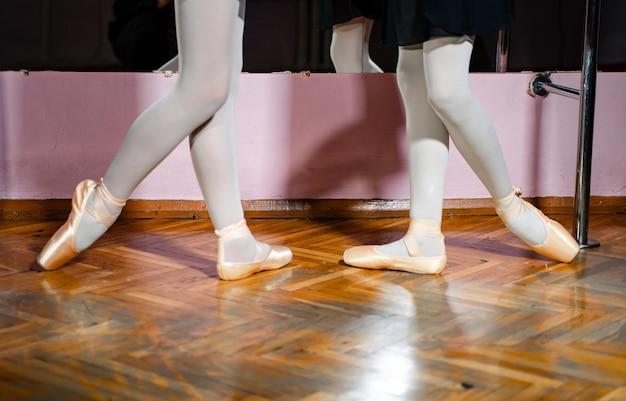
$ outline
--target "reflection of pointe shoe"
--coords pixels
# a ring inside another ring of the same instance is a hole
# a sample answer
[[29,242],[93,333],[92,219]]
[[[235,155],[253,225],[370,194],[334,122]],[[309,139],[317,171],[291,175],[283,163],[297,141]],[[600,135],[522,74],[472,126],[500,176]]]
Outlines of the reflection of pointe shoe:
[[[72,200],[72,208],[68,219],[62,227],[57,230],[44,247],[37,258],[37,264],[45,270],[53,270],[57,269],[78,255],[80,251],[76,249],[76,240],[79,223],[84,214],[86,214],[95,221],[108,227],[113,224],[117,216],[113,216],[106,207],[102,201],[109,202],[112,206],[123,208],[124,202],[112,196],[108,191],[102,182],[98,183],[91,180],[84,180],[77,185]],[[88,200],[93,191],[97,191],[101,201],[94,199],[94,208],[92,209],[88,204]]]
[[289,248],[282,246],[271,246],[266,256],[262,256],[263,250],[257,243],[257,254],[252,262],[228,262],[224,261],[224,243],[229,240],[239,238],[250,234],[244,218],[242,220],[221,230],[216,230],[218,237],[218,253],[217,270],[219,277],[223,280],[237,280],[245,278],[262,271],[278,269],[288,264],[292,258],[292,253]]
[[536,252],[549,258],[565,263],[569,263],[576,257],[579,252],[580,248],[578,244],[571,234],[559,223],[546,217],[542,212],[531,204],[522,199],[513,206],[508,207],[516,196],[521,196],[521,190],[515,187],[512,192],[506,197],[499,200],[495,200],[497,214],[498,214],[506,226],[509,222],[520,216],[527,210],[531,211],[538,215],[545,227],[547,235],[543,243],[539,244],[533,244],[523,241],[528,245]]
[[[402,239],[410,256],[399,256],[382,253],[378,250],[378,246],[369,245],[350,248],[344,252],[343,259],[346,264],[357,267],[371,269],[396,270],[420,274],[437,274],[441,272],[446,265],[447,259],[445,252],[444,237],[439,228],[439,224],[431,221],[419,219],[411,219],[411,224],[406,234]],[[423,256],[422,252],[413,234],[428,236],[435,238],[439,238],[441,242],[441,255],[435,256]]]

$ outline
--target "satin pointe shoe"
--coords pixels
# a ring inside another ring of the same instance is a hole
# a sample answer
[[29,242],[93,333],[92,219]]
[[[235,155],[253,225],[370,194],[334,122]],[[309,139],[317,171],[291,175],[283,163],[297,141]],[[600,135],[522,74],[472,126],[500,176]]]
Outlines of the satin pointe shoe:
[[[76,249],[76,238],[79,224],[83,216],[87,214],[95,221],[108,227],[113,224],[117,217],[112,215],[104,204],[106,202],[121,209],[125,204],[125,202],[112,196],[102,182],[98,183],[91,180],[84,180],[78,184],[72,198],[72,208],[67,221],[56,232],[50,239],[37,257],[37,263],[43,270],[54,270],[59,268],[78,255],[80,251]],[[94,197],[94,208],[92,209],[88,204],[88,199],[95,190],[98,196]]]
[[[342,256],[345,263],[351,266],[369,269],[394,270],[402,271],[420,274],[439,274],[445,267],[447,260],[445,251],[444,236],[440,231],[440,227],[439,223],[428,220],[420,219],[412,219],[408,231],[402,239],[410,256],[399,256],[387,254],[378,250],[379,246],[371,245],[359,246],[347,249]],[[438,256],[424,256],[413,234],[415,234],[437,238],[441,241],[441,247],[442,255]]]
[[[545,227],[547,235],[543,243],[539,244],[532,244],[524,241],[528,246],[536,252],[551,259],[564,263],[570,263],[577,255],[580,249],[579,245],[571,234],[559,223],[546,217],[541,211],[521,198],[521,190],[515,187],[512,192],[506,197],[495,201],[497,213],[507,227],[510,221],[520,216],[527,210],[529,210],[538,215]],[[511,206],[507,207],[514,199],[514,197],[520,197],[521,202],[517,202]]]
[[244,218],[238,222],[220,230],[215,230],[218,237],[218,255],[217,268],[218,276],[223,280],[237,280],[245,278],[262,271],[278,269],[288,264],[292,259],[292,252],[288,247],[272,245],[266,255],[263,255],[263,250],[257,242],[257,251],[253,262],[226,262],[224,259],[225,252],[224,247],[225,242],[251,234]]

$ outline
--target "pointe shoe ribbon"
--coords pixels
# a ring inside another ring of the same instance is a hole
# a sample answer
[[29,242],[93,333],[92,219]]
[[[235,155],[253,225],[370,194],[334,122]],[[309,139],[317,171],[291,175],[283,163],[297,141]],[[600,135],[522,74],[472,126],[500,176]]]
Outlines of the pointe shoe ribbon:
[[[428,220],[411,218],[409,229],[403,239],[404,244],[410,256],[401,256],[386,254],[378,250],[378,246],[374,245],[369,245],[359,246],[347,249],[342,256],[345,263],[351,266],[369,269],[396,270],[420,274],[439,274],[443,269],[447,263],[447,259],[445,251],[444,237],[440,230],[440,224],[436,222]],[[417,234],[440,239],[442,255],[436,256],[423,256],[422,250],[412,234]]]
[[[44,247],[37,258],[38,265],[45,270],[53,270],[57,269],[78,255],[80,251],[76,249],[76,238],[79,224],[82,216],[86,214],[90,216],[93,220],[109,227],[116,220],[117,216],[112,215],[104,204],[105,200],[113,206],[120,209],[125,205],[125,201],[115,198],[104,185],[102,179],[99,184],[92,180],[84,180],[78,184],[73,194],[71,211],[67,221],[57,230]],[[94,205],[93,210],[88,204],[88,199],[93,191],[97,192],[94,198]]]
[[218,276],[223,280],[237,280],[245,278],[262,271],[278,269],[288,264],[292,259],[292,253],[290,249],[283,246],[271,245],[268,252],[264,255],[263,249],[257,244],[257,249],[255,257],[252,262],[226,262],[224,259],[224,242],[233,239],[239,238],[251,234],[244,218],[238,222],[219,230],[215,230],[218,237],[218,255],[217,268]]
[[[529,210],[538,215],[540,219],[544,224],[547,235],[543,243],[539,244],[532,244],[524,241],[531,249],[540,254],[554,260],[565,263],[569,263],[576,257],[579,252],[580,248],[578,244],[571,234],[559,223],[545,216],[543,212],[521,198],[521,189],[517,188],[513,188],[512,192],[504,198],[495,201],[497,214],[501,218],[505,225],[512,220],[520,216],[527,210]],[[514,197],[519,197],[522,202],[514,202]]]

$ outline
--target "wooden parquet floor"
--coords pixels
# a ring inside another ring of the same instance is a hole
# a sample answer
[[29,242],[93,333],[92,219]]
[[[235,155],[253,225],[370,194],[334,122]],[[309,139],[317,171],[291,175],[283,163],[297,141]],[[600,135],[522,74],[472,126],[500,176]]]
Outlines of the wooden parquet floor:
[[[258,239],[291,247],[295,258],[288,267],[235,282],[218,281],[215,269],[216,241],[209,220],[120,220],[91,248],[61,270],[41,273],[28,268],[47,239],[62,223],[58,221],[0,221],[0,400],[308,400],[459,400],[466,401],[555,400],[626,400],[626,214],[591,215],[588,237],[601,241],[600,248],[587,249],[570,265],[555,263],[531,252],[494,217],[453,217],[443,221],[449,260],[443,275],[431,276],[354,269],[341,263],[342,250],[357,244],[382,243],[401,238],[408,224],[406,219],[347,219],[341,220],[251,219],[248,223]],[[567,227],[571,227],[570,216],[556,216]]]

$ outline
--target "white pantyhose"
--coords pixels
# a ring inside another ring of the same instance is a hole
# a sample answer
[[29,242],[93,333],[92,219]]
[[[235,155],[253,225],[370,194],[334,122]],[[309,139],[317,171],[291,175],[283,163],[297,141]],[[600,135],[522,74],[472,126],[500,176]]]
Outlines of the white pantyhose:
[[[407,47],[400,47],[396,72],[397,82],[404,103],[407,135],[407,145],[409,156],[410,198],[410,218],[435,221],[440,229],[442,216],[444,185],[448,159],[449,137],[445,126],[429,105],[424,70],[422,45]],[[440,238],[412,233],[424,256],[438,256],[442,254],[443,248]],[[401,256],[409,256],[403,240],[399,240],[379,247],[378,250],[384,253]]]
[[333,28],[330,49],[330,56],[337,73],[379,73],[384,71],[370,58],[369,45],[370,36],[373,24],[373,20],[363,17],[357,17],[345,23],[333,25]]
[[[513,188],[495,130],[490,118],[472,93],[469,84],[469,65],[473,44],[469,36],[434,37],[421,45],[400,47],[397,71],[397,79],[404,103],[406,116],[411,192],[410,217],[440,222],[443,202],[443,190],[448,155],[449,137],[453,140],[456,147],[494,199],[501,199],[510,194]],[[506,224],[515,235],[532,244],[542,244],[547,236],[546,228],[538,215],[526,209],[521,215]],[[416,228],[412,227],[413,233],[425,257],[441,255],[442,250],[441,241],[432,237],[415,234]],[[403,241],[399,241],[377,247],[381,252],[401,256],[409,256]],[[517,207],[522,200],[513,196],[508,207]]]
[[[239,194],[235,129],[235,102],[242,65],[242,43],[244,20],[237,15],[243,5],[237,0],[208,1],[204,0],[177,0],[175,5],[179,55],[179,73],[174,88],[142,113],[134,122],[104,177],[104,182],[109,191],[117,198],[128,199],[140,182],[188,136],[194,169],[215,229],[219,230],[235,224],[243,219],[243,211]],[[224,245],[226,262],[250,262],[257,253],[258,246],[269,249],[266,245],[259,245],[248,230],[241,230],[247,234]],[[87,216],[80,222],[77,242],[83,250],[96,240],[108,228],[94,222]]]

